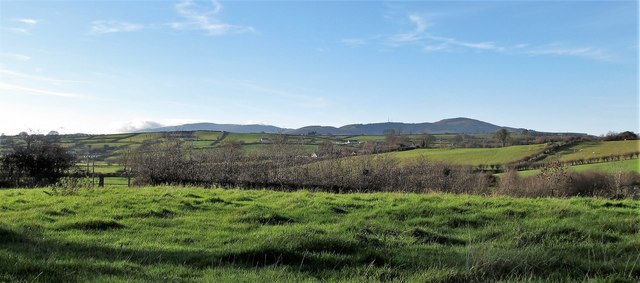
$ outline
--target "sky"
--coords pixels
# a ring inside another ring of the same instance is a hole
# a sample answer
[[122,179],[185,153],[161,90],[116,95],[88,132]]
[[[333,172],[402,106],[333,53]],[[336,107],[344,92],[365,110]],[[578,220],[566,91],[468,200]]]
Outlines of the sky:
[[63,133],[116,133],[151,127],[198,122],[271,125],[294,128],[311,125],[340,126],[353,123],[396,122],[421,123],[462,116],[505,126],[555,132],[579,132],[597,135],[628,130],[640,132],[638,8],[638,1],[413,1],[409,2],[391,1],[188,1],[33,1],[0,0],[0,133],[13,134],[24,131],[46,133],[53,130]]

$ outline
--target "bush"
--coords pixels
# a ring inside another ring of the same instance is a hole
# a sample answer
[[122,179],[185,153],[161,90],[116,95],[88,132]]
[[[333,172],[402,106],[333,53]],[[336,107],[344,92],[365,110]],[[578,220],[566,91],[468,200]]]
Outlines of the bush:
[[8,154],[0,157],[0,186],[21,187],[37,187],[50,185],[56,183],[75,162],[75,157],[64,148],[41,135],[24,135],[22,143],[15,145]]
[[632,198],[636,199],[640,198],[640,174],[633,172],[625,172],[609,173],[598,171],[589,171],[564,173],[550,177],[548,172],[545,177],[544,173],[536,176],[524,177],[519,177],[516,171],[511,170],[501,177],[496,190],[496,194],[523,197],[560,197],[581,196],[611,198]]

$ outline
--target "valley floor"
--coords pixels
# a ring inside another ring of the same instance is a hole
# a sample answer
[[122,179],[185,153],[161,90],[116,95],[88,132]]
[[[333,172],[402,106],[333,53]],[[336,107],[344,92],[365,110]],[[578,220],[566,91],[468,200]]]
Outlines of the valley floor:
[[117,281],[138,282],[194,281],[217,282],[384,281],[437,282],[549,281],[560,282],[604,281],[635,282],[640,281],[640,200],[613,201],[590,198],[538,199],[460,195],[383,193],[361,194],[336,194],[301,191],[289,193],[264,190],[232,190],[172,187],[108,188],[83,189],[72,195],[59,195],[48,189],[20,189],[0,190],[0,282],[13,281],[73,282],[78,281],[109,282]]

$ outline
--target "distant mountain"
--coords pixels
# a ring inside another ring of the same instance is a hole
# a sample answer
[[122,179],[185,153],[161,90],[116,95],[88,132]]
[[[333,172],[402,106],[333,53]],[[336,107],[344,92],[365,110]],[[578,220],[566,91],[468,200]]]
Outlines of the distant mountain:
[[286,132],[292,134],[306,134],[310,132],[315,132],[319,134],[352,135],[382,135],[389,130],[394,130],[406,134],[433,133],[431,134],[444,133],[465,133],[469,134],[486,133],[492,133],[502,128],[512,131],[518,131],[523,130],[509,127],[503,127],[477,120],[466,118],[454,118],[452,119],[447,119],[432,123],[400,123],[390,122],[386,123],[356,124],[346,125],[339,128],[332,127],[310,126]]
[[185,131],[222,131],[238,133],[281,133],[293,130],[269,125],[263,125],[253,124],[249,125],[227,124],[203,123],[195,123],[193,124],[188,124],[146,129],[135,131],[138,132],[162,132]]
[[199,123],[140,130],[136,132],[156,132],[179,131],[195,131],[199,130],[218,131],[223,131],[239,133],[282,133],[299,135],[313,133],[320,135],[382,135],[387,131],[394,130],[404,134],[412,134],[429,133],[433,134],[444,133],[464,133],[468,134],[489,133],[493,133],[502,128],[512,131],[519,131],[523,129],[499,126],[478,120],[466,118],[455,118],[451,119],[446,119],[432,123],[400,123],[396,122],[361,124],[351,124],[340,127],[324,126],[308,126],[297,129],[289,129],[268,125],[245,125],[227,124]]

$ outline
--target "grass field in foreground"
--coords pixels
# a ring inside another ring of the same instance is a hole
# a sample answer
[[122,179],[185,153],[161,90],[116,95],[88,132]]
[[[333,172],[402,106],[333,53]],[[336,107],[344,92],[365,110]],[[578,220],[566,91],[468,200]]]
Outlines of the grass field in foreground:
[[524,145],[512,146],[501,148],[466,148],[444,149],[420,149],[398,152],[386,153],[386,155],[394,156],[402,160],[408,160],[425,157],[431,160],[463,165],[498,164],[503,164],[521,159],[527,156],[534,154],[543,150],[546,144],[536,144],[534,145]]
[[97,282],[155,282],[178,281],[233,282],[399,281],[422,282],[542,281],[563,282],[593,280],[634,282],[640,279],[640,200],[611,201],[588,198],[554,199],[524,199],[460,195],[380,193],[370,194],[333,194],[302,191],[291,193],[267,191],[162,187],[85,189],[71,196],[52,195],[49,189],[0,189],[0,281]]

